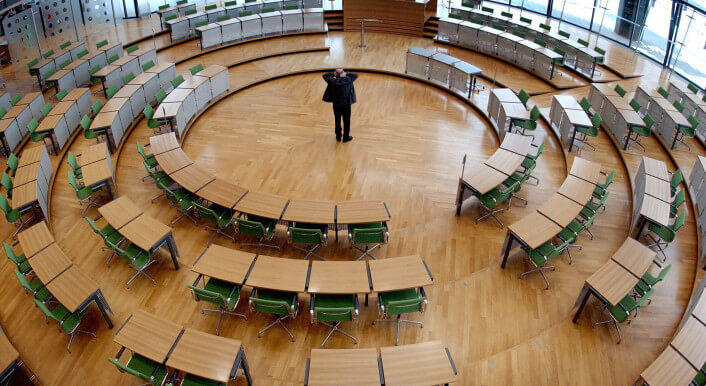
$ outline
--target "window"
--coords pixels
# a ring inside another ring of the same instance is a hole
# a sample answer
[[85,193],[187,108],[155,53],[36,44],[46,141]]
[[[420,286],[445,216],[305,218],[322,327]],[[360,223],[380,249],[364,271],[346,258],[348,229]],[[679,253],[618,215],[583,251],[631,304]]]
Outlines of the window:
[[544,14],[547,12],[548,0],[511,0],[511,5],[514,6],[523,8],[527,10]]
[[553,0],[552,18],[561,19],[587,29],[590,27],[591,17],[593,13],[594,0]]
[[706,60],[706,16],[703,15],[690,8],[685,8],[682,12],[681,20],[678,26],[676,41],[672,56],[671,64],[676,71],[701,88],[706,88],[706,69],[704,69],[703,64]]
[[633,39],[633,46],[636,46],[642,53],[655,59],[660,62],[664,61],[669,30],[672,2],[668,0],[654,0],[653,2],[649,2],[646,9],[645,28],[635,28],[635,35]]

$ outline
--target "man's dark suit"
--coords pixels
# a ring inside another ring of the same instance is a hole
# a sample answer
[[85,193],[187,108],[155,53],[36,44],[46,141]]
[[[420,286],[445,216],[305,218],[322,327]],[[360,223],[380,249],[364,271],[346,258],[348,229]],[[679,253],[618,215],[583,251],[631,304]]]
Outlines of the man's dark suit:
[[356,102],[356,96],[353,83],[357,78],[358,74],[347,72],[345,77],[335,77],[335,73],[331,72],[323,75],[323,79],[327,82],[327,87],[323,97],[323,101],[332,103],[335,121],[335,131],[337,140],[341,140],[342,136],[341,129],[341,118],[343,121],[343,139],[348,138],[350,133],[350,125],[351,105]]

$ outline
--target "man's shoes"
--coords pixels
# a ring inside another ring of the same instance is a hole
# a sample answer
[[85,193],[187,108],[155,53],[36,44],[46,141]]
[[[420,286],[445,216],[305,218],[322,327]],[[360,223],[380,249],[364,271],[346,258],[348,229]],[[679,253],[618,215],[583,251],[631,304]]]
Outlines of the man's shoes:
[[341,142],[341,137],[339,136],[337,136],[336,139],[338,142]]
[[352,136],[348,136],[346,137],[341,141],[344,143],[348,142],[354,139],[353,138]]

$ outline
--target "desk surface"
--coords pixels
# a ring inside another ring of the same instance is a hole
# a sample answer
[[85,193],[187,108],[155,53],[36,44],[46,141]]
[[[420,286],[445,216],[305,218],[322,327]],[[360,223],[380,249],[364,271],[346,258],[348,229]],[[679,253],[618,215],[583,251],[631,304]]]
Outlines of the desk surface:
[[234,209],[239,212],[271,219],[279,220],[288,201],[287,197],[259,192],[250,191],[235,205]]
[[64,69],[57,70],[54,74],[47,78],[46,81],[50,82],[57,81],[65,76],[69,74],[72,74],[72,71],[68,69],[64,68]]
[[486,194],[498,186],[508,178],[507,175],[491,167],[484,164],[479,165],[475,165],[465,173],[465,174],[462,178],[463,182],[469,185],[474,190],[480,194]]
[[645,193],[651,196],[671,204],[671,186],[669,182],[660,179],[649,175],[645,175]]
[[195,75],[188,78],[177,87],[177,89],[195,89],[204,84],[210,81],[208,77],[201,76]]
[[657,386],[680,385],[689,385],[698,372],[678,353],[670,346],[667,346],[663,352],[641,373],[641,378],[650,385]]
[[502,108],[505,112],[506,117],[516,119],[529,119],[529,112],[526,108],[522,103],[502,102],[501,105]]
[[108,100],[105,104],[101,110],[101,112],[118,112],[126,105],[130,106],[129,97],[117,97],[117,95]]
[[546,217],[538,212],[533,212],[507,227],[511,231],[532,249],[536,248],[552,238],[561,231],[562,228]]
[[668,170],[665,162],[648,157],[642,157],[642,162],[644,166],[645,173],[652,176],[666,181],[670,181]]
[[706,324],[706,297],[702,294],[692,310],[692,315]]
[[18,164],[18,169],[23,167],[40,161],[43,154],[46,149],[46,146],[36,146],[34,147],[26,148],[21,154]]
[[118,111],[109,111],[111,112],[104,111],[100,111],[93,120],[90,127],[91,130],[96,130],[108,128],[112,126],[118,116]]
[[45,285],[49,283],[67,269],[72,266],[72,261],[68,259],[61,249],[56,243],[52,243],[41,251],[28,259],[30,265],[39,278]]
[[550,198],[550,199],[537,209],[537,211],[551,220],[561,227],[565,227],[569,225],[582,210],[583,206],[560,194],[555,193]]
[[555,95],[553,97],[562,108],[566,110],[582,110],[582,108],[575,98],[569,95]]
[[17,237],[20,245],[26,258],[30,258],[31,257],[55,241],[45,222],[41,221],[35,225],[19,233]]
[[528,136],[524,136],[514,133],[506,133],[502,143],[501,142],[500,148],[519,154],[524,156],[529,153],[531,146],[532,142],[532,138]]
[[81,167],[81,170],[84,184],[87,186],[92,186],[112,179],[113,175],[108,161],[107,159],[101,161],[92,163]]
[[407,385],[416,384],[423,385],[452,383],[457,380],[445,349],[439,341],[431,341],[422,343],[408,345],[384,347],[380,348],[381,357],[386,385]]
[[45,286],[54,297],[58,301],[71,312],[76,312],[83,303],[99,289],[98,285],[95,281],[76,266],[72,266]]
[[619,94],[614,90],[614,86],[608,84],[602,83],[596,83],[592,84],[592,86],[605,96],[619,96]]
[[671,345],[674,349],[684,356],[695,368],[701,368],[706,360],[706,335],[706,326],[692,316],[690,316],[679,331],[672,340]]
[[129,98],[131,97],[142,88],[142,86],[137,84],[125,84],[127,85],[123,85],[113,97],[111,100],[114,98]]
[[165,361],[168,354],[183,329],[181,326],[169,320],[158,317],[142,310],[139,310],[131,315],[114,338],[114,342],[136,353],[154,361],[161,363]]
[[168,133],[154,136],[150,137],[150,147],[152,154],[156,155],[172,150],[176,149],[180,147],[179,143],[174,132],[170,132]]
[[98,78],[104,78],[116,71],[119,71],[121,67],[117,65],[112,64],[108,64],[93,74],[92,76]]
[[248,191],[246,189],[221,179],[217,178],[197,191],[198,196],[208,201],[229,209],[233,207]]
[[27,183],[37,180],[40,172],[40,163],[33,163],[17,170],[16,174],[12,181],[14,189]]
[[108,223],[116,229],[119,229],[142,214],[143,212],[133,201],[126,196],[121,196],[98,208],[99,213],[105,218]]
[[170,68],[174,68],[176,64],[169,62],[165,62],[161,61],[157,63],[152,67],[146,71],[144,72],[151,73],[157,73],[157,74],[161,73]]
[[294,199],[289,202],[282,218],[282,220],[289,222],[311,223],[318,224],[334,224],[334,213],[336,209],[336,205],[334,201],[320,200],[314,200]]
[[508,176],[513,174],[520,166],[524,160],[525,156],[500,148],[496,150],[494,154],[485,163],[485,165],[489,166],[499,171]]
[[16,104],[15,106],[11,107],[3,117],[4,121],[5,120],[18,117],[25,109],[28,109],[28,105],[24,105]]
[[564,112],[568,119],[571,124],[575,126],[588,127],[592,127],[592,121],[588,116],[583,110],[565,109]]
[[608,96],[606,97],[607,99],[616,109],[621,110],[631,110],[632,108],[626,99],[618,95],[613,95],[615,96]]
[[119,229],[119,232],[131,242],[135,244],[143,250],[148,251],[154,247],[156,247],[158,242],[168,235],[171,231],[171,228],[158,221],[149,215],[144,213]]
[[83,95],[90,92],[90,88],[77,88],[72,90],[67,94],[67,96],[61,101],[76,101],[80,99]]
[[155,157],[158,162],[160,166],[167,174],[171,174],[193,163],[189,157],[185,154],[181,148],[176,149],[159,154],[155,155]]
[[223,66],[217,65],[209,65],[203,70],[199,71],[196,75],[200,76],[209,77],[209,78],[219,74],[225,71],[227,71],[227,68]]
[[515,93],[511,89],[507,88],[500,89],[495,89],[491,90],[491,91],[501,103],[504,102],[508,102],[521,103],[519,99]]
[[620,302],[634,287],[640,280],[613,260],[609,260],[595,272],[586,279],[586,283],[599,293],[610,305],[614,306]]
[[582,179],[591,183],[595,184],[599,181],[601,168],[600,164],[593,162],[589,161],[579,157],[575,157],[569,174]]
[[34,203],[38,201],[37,183],[28,183],[23,185],[13,188],[13,192],[12,207],[17,208],[23,207]]
[[368,262],[374,292],[382,292],[414,288],[432,284],[432,280],[423,261],[419,255],[407,256],[377,260],[372,260]]
[[229,381],[231,372],[234,366],[237,355],[242,346],[241,341],[202,332],[187,327],[165,365],[197,376],[225,383]]
[[191,192],[195,192],[212,182],[215,178],[211,173],[195,164],[191,164],[175,172],[170,174],[170,177],[181,186]]
[[177,88],[170,92],[164,100],[164,102],[169,103],[181,103],[185,101],[189,96],[193,95],[193,89],[183,89]]
[[66,99],[65,99],[55,105],[49,113],[48,116],[61,116],[65,114],[71,108],[76,105],[76,101],[74,100],[67,101]]
[[307,292],[312,293],[337,294],[347,294],[368,293],[371,291],[368,279],[368,273],[366,265],[364,261],[313,261],[311,267],[309,283]]
[[0,369],[4,370],[8,368],[12,363],[20,359],[19,353],[14,347],[4,333],[0,330]]
[[381,380],[378,365],[378,357],[376,348],[365,348],[363,349],[312,349],[309,367],[308,384],[312,386],[321,385],[345,384],[368,385],[381,385]]
[[343,201],[337,203],[337,224],[355,224],[379,222],[385,222],[390,219],[390,215],[383,201],[371,200],[362,200],[358,201]]
[[212,244],[195,264],[192,268],[192,271],[213,278],[237,284],[243,284],[245,278],[255,258],[255,254],[250,253],[224,247],[214,244]]
[[247,279],[247,285],[258,288],[290,292],[304,292],[306,284],[307,275],[309,268],[309,262],[305,260],[274,257],[259,255],[251,272]]
[[654,259],[656,258],[656,253],[641,243],[632,238],[626,238],[626,239],[619,249],[613,254],[612,259],[639,279],[646,273]]
[[124,66],[135,60],[138,60],[138,58],[134,56],[126,55],[121,57],[112,63],[112,65],[119,66]]
[[15,105],[28,105],[32,102],[39,97],[44,95],[40,92],[31,92],[26,94],[21,98],[21,100]]
[[159,76],[156,73],[144,72],[143,73],[136,75],[136,77],[127,84],[134,85],[144,85],[146,84],[153,79],[154,79]]
[[164,119],[171,118],[176,116],[182,104],[180,103],[160,103],[155,109],[153,119]]
[[590,200],[594,190],[595,185],[572,175],[569,175],[561,186],[557,192],[561,194],[583,206]]
[[107,161],[108,153],[106,142],[97,144],[90,145],[87,149],[83,151],[79,160],[79,163],[84,166],[98,161],[105,160]]
[[668,226],[669,224],[670,204],[649,195],[644,195],[642,205],[639,214],[655,222],[664,226]]
[[659,106],[660,106],[662,110],[667,111],[677,111],[677,109],[673,106],[672,102],[668,101],[667,99],[661,98],[653,98],[653,102]]

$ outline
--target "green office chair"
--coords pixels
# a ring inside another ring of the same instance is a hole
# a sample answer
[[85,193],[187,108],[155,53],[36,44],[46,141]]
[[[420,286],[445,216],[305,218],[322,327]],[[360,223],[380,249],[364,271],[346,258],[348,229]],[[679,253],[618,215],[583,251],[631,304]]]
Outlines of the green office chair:
[[[223,314],[233,315],[243,317],[246,321],[248,316],[234,312],[240,300],[241,285],[231,283],[213,278],[209,278],[205,283],[204,288],[200,288],[193,285],[188,286],[196,301],[204,301],[218,306],[218,309],[202,309],[200,313],[204,314],[207,312],[219,312],[219,317],[215,335],[218,335]],[[198,283],[198,278],[196,284]]]
[[82,177],[82,170],[80,165],[78,164],[77,159],[74,154],[70,151],[68,151],[67,159],[67,163],[71,168],[74,175],[77,179],[81,179]]
[[558,33],[559,35],[568,39],[569,39],[571,35],[570,33],[565,31],[559,30]]
[[156,98],[157,103],[162,103],[166,97],[167,95],[165,90],[164,89],[160,89],[155,95],[155,100]]
[[501,12],[501,16],[503,16],[509,18],[513,18],[513,14],[508,12],[502,11]]
[[586,113],[590,115],[591,113],[590,111],[592,106],[590,102],[587,98],[583,97],[580,101],[579,103],[582,108]]
[[520,38],[524,39],[526,38],[526,34],[522,32],[518,31],[514,30],[516,31],[511,32],[514,33],[512,34]]
[[90,129],[92,122],[91,118],[87,115],[84,115],[80,122],[80,125],[83,131],[84,138],[90,140],[95,138],[97,143],[99,142],[99,138],[102,133],[95,132],[94,130]]
[[[401,319],[401,315],[415,312],[424,313],[427,303],[427,298],[424,289],[421,287],[417,289],[409,289],[387,292],[378,293],[378,318],[373,321],[373,326],[377,322],[389,322],[396,321],[396,345],[399,345],[399,333],[400,323],[405,323],[416,324],[423,328],[423,322],[404,319]],[[389,318],[396,316],[394,319]]]
[[62,330],[70,336],[70,339],[67,346],[67,351],[71,353],[70,348],[76,332],[87,334],[94,338],[97,336],[93,333],[88,331],[78,329],[79,326],[83,318],[90,308],[86,307],[83,311],[71,312],[59,303],[52,311],[45,304],[38,300],[34,299],[35,304],[44,314],[47,320],[52,319],[59,323],[60,331]]
[[32,268],[26,258],[24,254],[18,255],[17,256],[11,246],[4,242],[3,241],[3,245],[6,256],[16,267],[22,275],[26,275],[32,272]]
[[[136,141],[137,152],[147,164],[151,169],[156,170],[159,166],[157,161],[153,154],[146,155],[144,148],[139,141]],[[152,176],[149,174],[143,177],[141,181],[144,181]]]
[[573,259],[570,248],[575,247],[582,251],[582,246],[578,244],[575,244],[577,239],[578,239],[579,233],[575,231],[568,226],[561,230],[557,236],[563,243],[567,243],[566,247],[566,251],[569,258],[569,264],[572,264]]
[[481,19],[475,18],[471,18],[470,21],[471,23],[479,25],[483,25],[485,24],[483,20]]
[[683,181],[683,174],[681,170],[677,169],[673,174],[672,172],[672,177],[670,181],[670,187],[671,195],[675,195],[679,186]]
[[8,198],[12,199],[12,195],[13,185],[12,180],[9,175],[5,172],[4,171],[0,180],[0,185],[5,188],[7,195]]
[[638,295],[642,296],[655,286],[659,282],[663,281],[666,276],[671,269],[672,265],[670,264],[661,269],[661,270],[657,277],[654,277],[650,272],[646,272],[638,283],[635,289]]
[[55,68],[47,71],[42,74],[42,78],[46,81],[49,77],[53,76],[56,72]]
[[664,249],[675,239],[677,231],[684,225],[686,213],[685,211],[678,215],[673,223],[667,226],[649,224],[648,229],[649,231],[654,233],[657,237],[656,238],[649,233],[644,236],[651,240],[653,244],[649,244],[648,247],[657,246],[657,247],[664,257],[661,261],[666,261],[666,256]]
[[96,115],[100,112],[103,107],[103,103],[99,100],[97,100],[92,104],[91,109],[94,115]]
[[630,101],[629,105],[632,107],[635,112],[639,113],[641,109],[641,104],[634,98]]
[[[630,148],[631,144],[636,144],[641,147],[644,152],[645,148],[640,141],[640,137],[648,138],[651,134],[651,129],[655,122],[653,118],[649,114],[645,114],[643,118],[644,124],[645,122],[645,127],[629,125],[628,137],[628,141],[627,148]],[[633,132],[635,135],[634,139],[632,136]]]
[[[485,214],[479,216],[476,220],[476,224],[480,221],[486,218],[491,217],[497,221],[501,227],[501,229],[504,228],[504,224],[496,215],[496,213],[501,213],[510,208],[510,204],[509,199],[514,190],[519,187],[519,181],[515,181],[508,186],[502,189],[499,188],[495,188],[483,195],[475,194],[481,204],[481,208],[485,210]],[[507,201],[508,201],[506,208],[498,208],[498,206],[502,204]]]
[[232,220],[234,216],[232,211],[230,209],[221,207],[213,203],[209,208],[196,203],[194,203],[194,207],[199,217],[212,223],[215,226],[206,226],[205,229],[213,231],[213,234],[207,243],[206,248],[211,244],[213,240],[217,235],[221,235],[230,239],[235,243],[235,237],[226,233],[226,229],[232,224]]
[[196,74],[204,69],[203,65],[200,63],[190,68],[190,72],[192,76]]
[[172,80],[170,82],[172,86],[172,87],[177,88],[180,84],[184,82],[184,79],[182,75],[179,75]]
[[136,44],[126,48],[126,52],[128,55],[135,51],[139,49],[139,45]]
[[699,124],[698,120],[693,116],[689,116],[687,119],[690,124],[690,126],[677,125],[677,129],[676,136],[676,140],[675,144],[678,142],[686,146],[690,151],[690,145],[684,141],[684,137],[693,138],[695,135],[696,129]]
[[[27,124],[27,129],[30,134],[30,139],[31,137],[32,142],[42,142],[45,147],[46,145],[45,139],[52,135],[48,132],[41,133],[37,133],[36,130],[39,126],[39,122],[34,118]],[[49,153],[52,153],[52,149],[48,148]]]
[[135,76],[133,72],[130,72],[122,78],[123,82],[123,84],[127,84],[131,82],[134,78],[135,80]]
[[576,132],[582,135],[580,137],[576,137],[582,144],[589,147],[595,152],[595,146],[592,145],[588,140],[589,137],[593,138],[597,137],[599,130],[600,126],[603,122],[600,114],[596,113],[591,118],[592,127],[576,126]]
[[[95,65],[89,69],[89,77],[91,85],[101,84],[101,79],[96,77],[94,77],[94,74],[100,70],[102,68],[98,65]],[[95,95],[100,91],[95,91],[91,94]]]
[[64,97],[65,98],[68,94],[68,92],[66,89],[62,89],[57,93],[55,94],[55,98],[56,97],[58,101],[62,101]]
[[663,88],[664,87],[659,87],[658,90],[658,92],[663,98],[668,99],[669,95],[668,91]]
[[154,114],[154,110],[151,105],[147,104],[143,110],[143,114],[146,120],[147,120],[147,124],[148,128],[152,129],[154,134],[160,133],[162,128],[166,126],[164,122],[156,121],[158,120],[153,119]]
[[217,18],[216,22],[221,22],[229,20],[232,17],[229,15],[223,15],[218,17]]
[[106,238],[105,242],[116,254],[119,257],[126,261],[137,272],[126,282],[126,289],[130,289],[130,285],[140,274],[147,278],[156,286],[156,282],[146,271],[151,265],[159,263],[151,257],[155,251],[154,250],[146,251],[131,243],[123,248],[112,242]]
[[271,314],[275,316],[276,320],[258,332],[258,338],[262,336],[264,332],[276,325],[281,326],[287,333],[290,337],[291,341],[294,342],[295,338],[288,328],[284,325],[283,320],[290,318],[297,318],[299,305],[298,300],[297,293],[270,290],[254,288],[249,298],[249,307],[252,312],[261,312]]
[[[0,209],[4,212],[7,222],[14,224],[17,228],[10,237],[14,239],[18,233],[26,227],[35,217],[34,212],[32,207],[28,207],[21,212],[16,209],[12,209],[9,204],[5,196],[0,194]],[[23,220],[22,216],[27,213],[33,214],[28,218]]]
[[128,361],[125,365],[117,360],[119,359],[109,358],[109,362],[116,366],[121,373],[127,373],[145,382],[144,385],[151,385],[158,386],[164,384],[168,374],[168,370],[167,367],[142,356],[136,353],[133,353]]
[[530,112],[530,115],[528,120],[513,121],[515,126],[523,130],[519,133],[524,136],[528,136],[534,139],[534,135],[525,133],[525,130],[534,131],[537,127],[537,120],[540,116],[540,112],[539,108],[535,105]]
[[227,384],[200,377],[190,374],[185,374],[184,377],[180,382],[180,386],[227,386]]
[[688,90],[690,90],[692,93],[697,94],[699,90],[697,86],[691,83],[690,82],[687,86]]
[[674,196],[674,200],[670,203],[670,218],[672,218],[676,217],[679,210],[682,204],[684,204],[685,200],[685,191],[686,190],[682,189]]
[[312,319],[312,323],[321,323],[332,328],[320,346],[322,349],[334,332],[339,332],[350,338],[357,344],[358,340],[348,333],[339,328],[340,324],[345,321],[353,321],[359,314],[359,304],[357,295],[341,295],[319,294],[311,294],[312,298],[310,302],[310,314]]
[[534,41],[534,43],[540,46],[545,47],[547,46],[547,42],[541,39],[535,38]]
[[14,270],[14,273],[20,285],[24,288],[26,293],[31,293],[34,297],[36,299],[41,302],[51,302],[52,296],[43,283],[38,277],[34,277],[31,282],[27,280],[27,278],[17,270]]
[[491,28],[504,32],[506,29],[505,25],[494,23],[491,25]]
[[113,55],[107,58],[107,64],[111,64],[119,59],[118,53]]
[[[535,155],[529,154],[531,153],[526,154],[525,158],[521,165],[523,167],[525,174],[530,169],[534,170],[536,166],[537,159],[541,156],[545,147],[545,143],[543,141],[538,147],[537,153]],[[537,181],[537,186],[540,181],[537,177],[531,175],[531,170],[528,178],[531,178]]]
[[247,219],[237,217],[233,217],[235,228],[235,232],[238,234],[247,234],[255,236],[259,239],[257,243],[241,243],[241,246],[257,246],[257,250],[256,253],[259,253],[260,248],[263,247],[273,248],[279,251],[280,247],[274,245],[262,243],[264,239],[270,241],[274,238],[275,232],[275,226],[276,222],[273,220],[249,214]]
[[71,59],[68,59],[63,62],[59,64],[60,68],[60,69],[64,69],[66,67],[70,64],[71,64]]
[[327,241],[328,225],[322,225],[297,223],[296,226],[289,227],[287,231],[287,238],[289,242],[293,244],[298,243],[306,245],[306,248],[295,246],[292,248],[307,253],[304,257],[305,261],[310,256],[315,256],[322,260],[327,260],[315,252],[319,247],[327,246]]
[[621,86],[618,84],[617,84],[614,89],[615,92],[619,94],[619,96],[624,97],[625,97],[626,93],[627,93],[625,89]]
[[65,49],[73,43],[71,41],[67,41],[65,42],[60,44],[60,49],[63,50]]
[[198,220],[194,217],[192,217],[191,213],[194,209],[196,198],[189,192],[186,189],[180,188],[174,191],[170,190],[164,182],[157,181],[158,186],[166,195],[170,201],[177,209],[180,215],[170,222],[170,226],[173,227],[176,222],[185,217],[192,221],[196,227],[198,225]]
[[[381,244],[387,244],[389,237],[389,231],[386,224],[379,222],[373,223],[353,224],[348,226],[348,236],[351,250],[352,248],[364,253],[356,260],[360,260],[367,256],[374,260],[376,259],[374,255],[372,255],[372,251],[381,246]],[[365,248],[360,248],[354,244],[363,244]],[[370,244],[375,244],[371,249]]]
[[87,203],[86,207],[81,211],[81,216],[84,216],[86,211],[92,206],[100,207],[100,206],[96,201],[100,195],[96,194],[101,191],[102,187],[95,187],[97,188],[88,187],[82,184],[80,186],[77,182],[73,172],[69,171],[67,173],[69,183],[74,189],[80,205],[83,205],[83,203]]
[[481,8],[483,12],[494,13],[494,9],[489,7],[483,7]]
[[518,97],[525,107],[527,107],[527,103],[530,98],[530,95],[523,89],[522,88],[518,94]]
[[[520,190],[522,185],[528,180],[532,172],[536,166],[536,163],[534,163],[522,173],[516,172],[509,176],[502,184],[506,187],[512,187],[513,192],[508,200],[508,206],[510,206],[514,197],[524,202],[526,207],[528,204],[528,200],[515,194]],[[513,185],[516,181],[517,185]]]
[[95,233],[100,236],[103,241],[105,245],[101,250],[107,250],[112,251],[106,262],[106,266],[110,266],[110,263],[112,259],[117,253],[112,249],[110,245],[120,245],[124,241],[124,237],[113,227],[109,224],[104,227],[100,229],[98,227],[93,220],[88,217],[84,217],[93,231]]
[[197,13],[197,10],[195,9],[191,9],[193,10],[188,10],[184,12],[184,15],[187,16],[193,15]]
[[97,43],[96,44],[96,48],[99,49],[109,44],[107,40],[104,40]]
[[619,326],[620,323],[627,321],[629,325],[631,321],[630,316],[631,311],[635,311],[649,301],[655,290],[651,290],[647,292],[637,301],[627,294],[617,305],[613,306],[606,304],[606,308],[610,314],[610,319],[603,321],[593,323],[592,328],[598,325],[609,323],[614,323],[619,336],[618,345],[623,340]]
[[527,247],[523,247],[523,249],[528,255],[528,260],[534,267],[534,268],[521,274],[519,278],[522,278],[530,273],[539,272],[543,279],[546,285],[546,289],[548,290],[550,285],[544,271],[548,269],[555,270],[556,266],[546,264],[562,253],[567,248],[570,243],[569,241],[564,241],[557,246],[553,245],[551,241],[547,241],[535,249],[531,249]]
[[[145,169],[149,175],[153,180],[159,189],[159,182],[168,187],[176,183],[175,181],[168,176],[165,172],[161,170],[157,171],[153,170],[146,161],[143,160],[143,165]],[[159,195],[155,196],[150,200],[152,204],[158,197],[166,196],[166,192],[162,191]]]
[[85,56],[89,54],[88,50],[85,49],[83,50],[76,55],[78,59],[80,59]]
[[[118,91],[118,90],[117,86],[113,85],[114,86],[110,86],[106,91],[106,98],[109,99],[113,97]],[[97,102],[99,102],[98,100]]]
[[142,69],[144,73],[145,72],[149,70],[151,68],[155,66],[155,63],[151,60],[146,63],[142,65]]
[[7,109],[3,108],[5,107],[0,107],[0,119],[2,119],[7,113]]
[[15,106],[22,98],[22,96],[18,94],[17,94],[10,100],[10,104],[13,106]]
[[11,171],[11,175],[14,176],[18,167],[19,160],[15,154],[11,153],[8,158],[6,162],[7,168]]
[[684,109],[684,107],[682,103],[680,101],[676,100],[673,102],[673,106],[681,113],[683,113]]
[[243,12],[239,12],[238,17],[252,16],[252,12],[250,11],[241,11]]
[[217,4],[210,4],[212,5],[207,5],[205,8],[206,11],[212,10],[217,8]]

